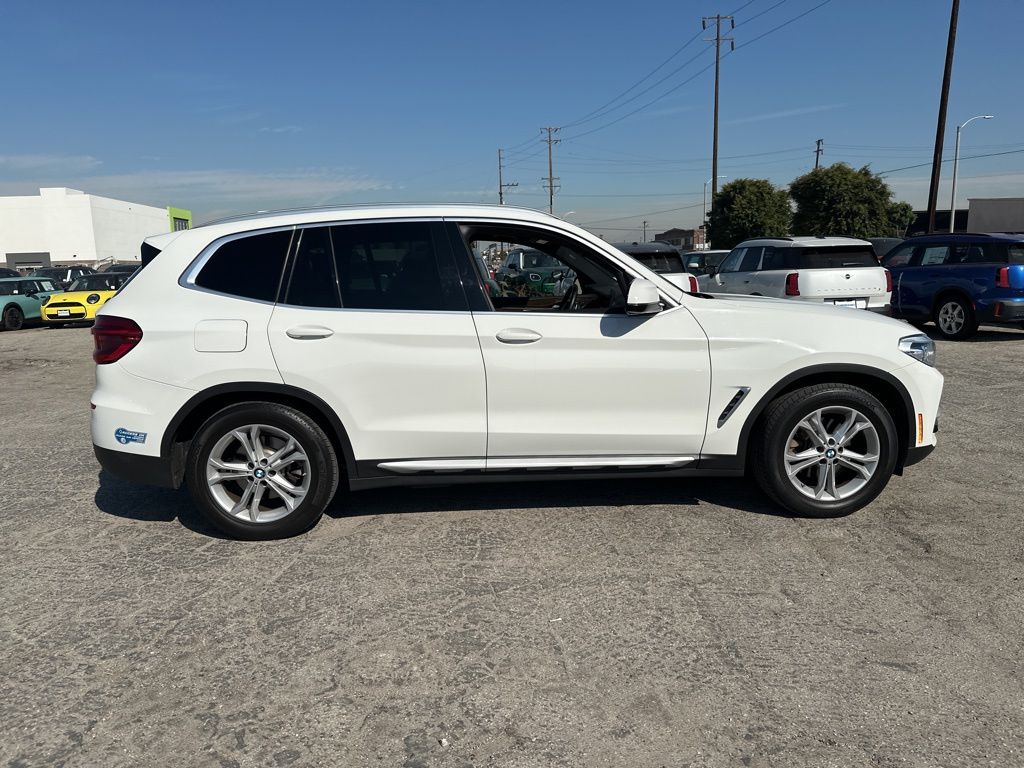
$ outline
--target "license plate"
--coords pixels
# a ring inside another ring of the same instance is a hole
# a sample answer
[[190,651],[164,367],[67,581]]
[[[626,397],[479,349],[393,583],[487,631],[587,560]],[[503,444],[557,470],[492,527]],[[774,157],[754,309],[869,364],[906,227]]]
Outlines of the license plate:
[[57,311],[57,316],[60,317],[69,317],[70,315],[70,310],[67,310],[61,309]]
[[832,303],[836,306],[855,308],[862,309],[866,309],[867,305],[867,299],[844,299],[842,300],[834,300]]

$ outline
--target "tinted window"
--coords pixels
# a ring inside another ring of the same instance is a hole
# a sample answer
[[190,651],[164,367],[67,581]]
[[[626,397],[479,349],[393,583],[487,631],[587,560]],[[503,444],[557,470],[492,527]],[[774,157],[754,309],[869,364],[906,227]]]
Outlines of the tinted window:
[[208,260],[195,280],[196,285],[210,290],[235,296],[265,301],[275,301],[285,260],[292,234],[291,230],[240,237],[222,244]]
[[914,250],[914,245],[905,245],[897,248],[889,253],[884,260],[887,267],[898,267],[905,266],[910,263]]
[[346,308],[418,310],[441,310],[466,307],[459,279],[449,258],[435,247],[431,224],[423,222],[398,222],[385,224],[359,224],[332,226],[331,231],[342,306]]
[[1008,247],[1008,264],[1024,264],[1024,244],[1013,244]]
[[763,251],[763,247],[747,247],[737,270],[738,272],[748,272],[757,270],[760,262],[761,256]]
[[778,248],[771,246],[766,246],[764,251],[760,269],[763,271],[788,269],[787,258],[788,253],[794,249],[788,248]]
[[796,249],[798,253],[798,267],[802,269],[818,269],[879,266],[873,248],[869,245],[860,246],[852,245],[850,246],[808,247]]
[[75,280],[67,289],[68,292],[77,291],[115,291],[126,281],[126,276],[122,274],[111,274],[90,275],[81,277]]
[[284,301],[290,305],[323,308],[341,308],[341,302],[330,237],[330,230],[326,227],[313,227],[299,230],[296,254],[292,264]]
[[17,292],[17,286],[19,284],[15,281],[13,282],[0,282],[0,296],[12,295]]
[[1001,253],[997,244],[963,243],[954,246],[952,263],[970,264],[993,263],[1005,262],[1005,255]]

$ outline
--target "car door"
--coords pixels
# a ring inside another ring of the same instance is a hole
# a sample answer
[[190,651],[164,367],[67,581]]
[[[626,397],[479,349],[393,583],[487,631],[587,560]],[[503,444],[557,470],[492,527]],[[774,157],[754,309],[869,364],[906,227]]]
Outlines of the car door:
[[743,247],[738,247],[733,250],[722,262],[714,275],[710,277],[706,291],[710,293],[732,293],[737,292],[739,281],[737,276],[739,268],[747,249]]
[[486,416],[484,368],[474,324],[453,262],[450,244],[439,222],[422,220],[387,220],[301,227],[285,275],[281,296],[269,323],[270,343],[284,382],[317,395],[337,413],[349,437],[361,477],[426,469],[432,460],[438,468],[483,469],[486,453]]
[[913,290],[914,274],[911,268],[914,258],[915,244],[903,244],[890,251],[884,258],[883,263],[892,275],[893,287],[891,299],[891,305],[893,316],[898,318],[907,317],[913,302],[910,295]]
[[707,338],[686,307],[674,306],[665,298],[666,309],[654,315],[626,315],[624,295],[633,276],[627,268],[573,235],[533,224],[503,228],[483,222],[462,221],[449,232],[467,261],[472,243],[504,241],[544,250],[577,275],[573,285],[563,297],[509,295],[484,299],[486,309],[473,311],[486,371],[488,430],[488,471],[529,468],[684,465],[698,457],[705,434],[710,384],[710,364]]

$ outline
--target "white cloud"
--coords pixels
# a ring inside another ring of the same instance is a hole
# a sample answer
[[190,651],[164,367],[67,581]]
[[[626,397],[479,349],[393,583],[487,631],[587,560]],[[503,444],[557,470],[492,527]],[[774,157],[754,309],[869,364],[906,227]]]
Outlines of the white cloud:
[[102,164],[100,160],[90,155],[60,155],[38,154],[23,154],[19,155],[0,155],[0,172],[6,171],[14,173],[53,173],[68,174],[85,173],[96,169]]
[[123,174],[41,176],[29,182],[0,181],[0,195],[35,194],[40,186],[69,186],[89,193],[158,206],[171,205],[192,209],[199,219],[216,214],[245,212],[257,209],[329,204],[349,195],[392,189],[388,183],[370,176],[351,173],[342,169],[316,168],[277,172],[260,172],[226,169],[163,171],[142,171]]
[[762,114],[726,121],[725,125],[732,125],[750,123],[791,117],[829,111],[840,108],[845,107],[844,103],[838,104],[829,104],[805,107]]
[[293,134],[301,132],[304,130],[301,126],[295,125],[283,125],[285,126],[267,127],[263,127],[258,130],[262,133],[287,134]]

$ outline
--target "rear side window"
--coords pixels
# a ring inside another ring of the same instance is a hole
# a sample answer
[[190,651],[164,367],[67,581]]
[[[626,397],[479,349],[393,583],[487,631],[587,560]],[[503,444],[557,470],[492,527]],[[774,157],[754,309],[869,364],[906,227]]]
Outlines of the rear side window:
[[1011,244],[1008,248],[1008,264],[1024,264],[1024,243],[1019,244]]
[[238,297],[273,302],[276,298],[287,253],[292,235],[290,230],[246,236],[231,240],[221,245],[208,260],[196,278],[194,283],[201,288]]
[[885,265],[888,267],[900,267],[908,265],[912,258],[914,251],[914,245],[907,245],[896,248],[885,257]]
[[805,269],[819,269],[861,267],[874,267],[880,265],[872,247],[868,244],[863,246],[806,247],[797,249],[798,268]]

